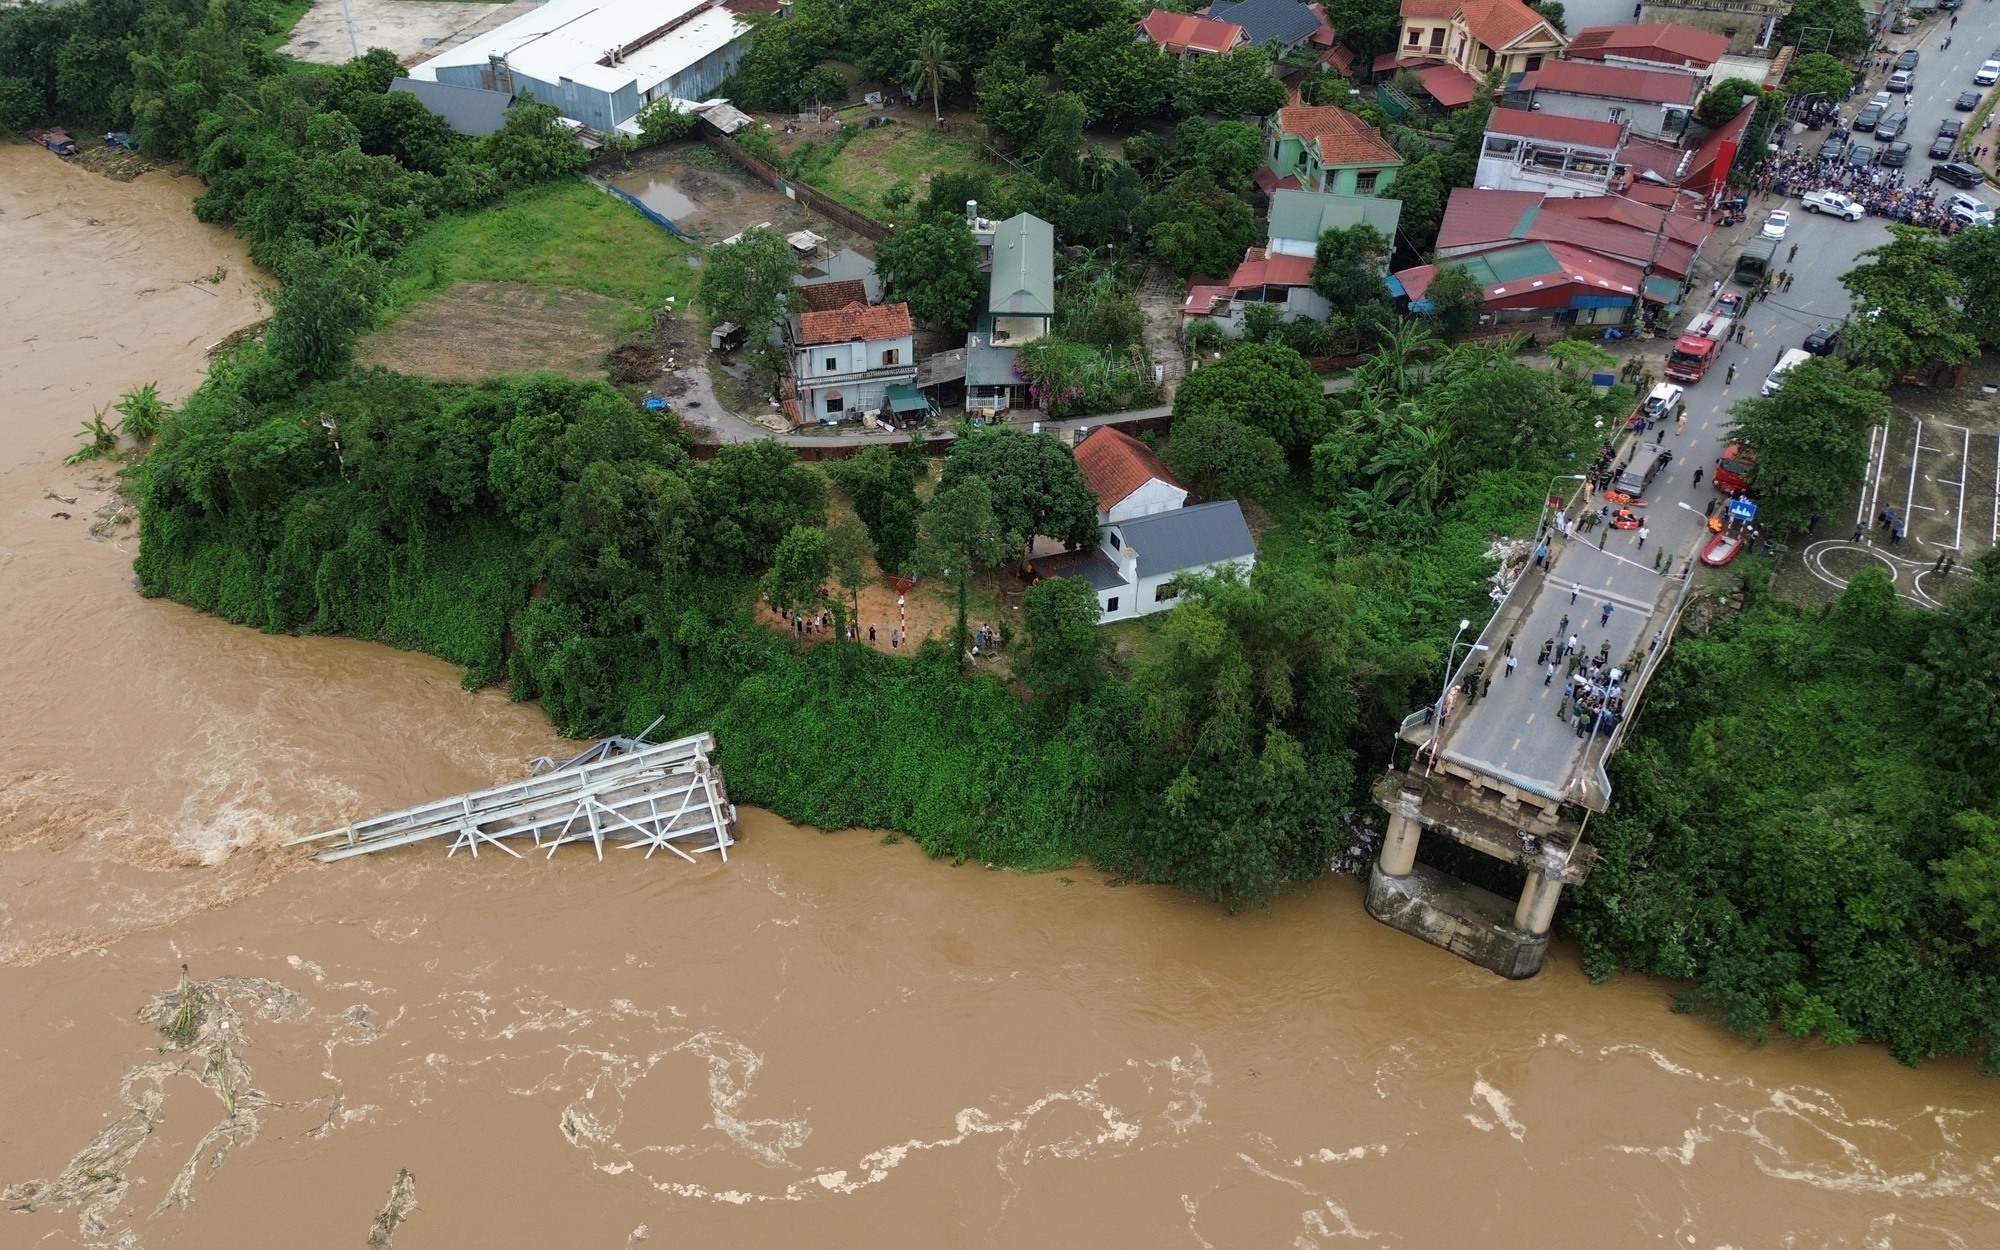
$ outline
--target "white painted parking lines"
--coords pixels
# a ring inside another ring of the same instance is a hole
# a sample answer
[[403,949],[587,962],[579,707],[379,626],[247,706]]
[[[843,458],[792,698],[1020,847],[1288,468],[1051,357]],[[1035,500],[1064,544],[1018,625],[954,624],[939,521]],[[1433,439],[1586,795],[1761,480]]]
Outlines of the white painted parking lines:
[[1913,511],[1914,495],[1914,486],[1923,449],[1922,439],[1923,435],[1923,423],[1920,419],[1916,425],[1915,437],[1912,449],[1909,481],[1904,514],[1906,519],[1904,527],[1906,537],[1908,535],[1907,520]]
[[1888,440],[1888,428],[1885,424],[1871,427],[1869,459],[1865,469],[1856,520],[1857,527],[1866,527],[1872,514],[1873,496],[1879,493],[1879,486],[1885,460]]

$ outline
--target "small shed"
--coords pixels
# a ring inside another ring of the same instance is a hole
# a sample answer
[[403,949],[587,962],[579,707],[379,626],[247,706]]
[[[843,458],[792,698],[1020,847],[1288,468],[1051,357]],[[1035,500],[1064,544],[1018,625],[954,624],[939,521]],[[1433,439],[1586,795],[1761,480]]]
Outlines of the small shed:
[[747,340],[748,335],[744,328],[733,322],[723,322],[712,328],[710,335],[710,346],[712,351],[725,352],[741,347]]

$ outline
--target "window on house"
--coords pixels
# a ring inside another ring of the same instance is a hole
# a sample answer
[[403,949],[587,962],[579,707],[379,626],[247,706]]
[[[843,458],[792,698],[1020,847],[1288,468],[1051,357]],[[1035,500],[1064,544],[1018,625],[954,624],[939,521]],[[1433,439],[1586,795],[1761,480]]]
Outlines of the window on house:
[[838,358],[834,356],[826,356],[824,359],[824,370],[827,372],[834,372],[839,371],[839,367]]
[[1467,46],[1467,39],[1462,35],[1458,41],[1454,59],[1461,62],[1465,61]]
[[1613,106],[1608,109],[1608,121],[1614,123],[1619,123],[1624,120],[1625,112],[1624,108]]
[[1430,35],[1429,50],[1434,54],[1442,54],[1446,38],[1447,32],[1445,28],[1440,27],[1432,30]]
[[1376,189],[1379,171],[1375,170],[1357,171],[1355,182],[1356,194],[1373,194]]
[[1525,64],[1525,71],[1532,72],[1539,70],[1542,66],[1543,62],[1543,56],[1539,54],[1535,54],[1527,57]]
[[1418,28],[1412,27],[1407,30],[1407,45],[1413,48],[1420,47],[1422,40],[1422,31]]
[[836,413],[844,410],[844,399],[840,392],[828,392],[825,398],[825,410],[829,413]]
[[899,349],[892,348],[881,351],[881,364],[886,367],[900,364],[900,354]]
[[1120,600],[1118,596],[1112,596],[1107,602],[1105,612],[1117,612]]
[[1120,538],[1116,532],[1112,532],[1109,536],[1110,542],[1114,549],[1119,549],[1121,546]]
[[1482,48],[1482,69],[1491,69],[1494,63],[1494,53],[1492,49],[1488,48]]
[[1155,595],[1155,602],[1168,602],[1178,597],[1178,584],[1170,580],[1156,588]]

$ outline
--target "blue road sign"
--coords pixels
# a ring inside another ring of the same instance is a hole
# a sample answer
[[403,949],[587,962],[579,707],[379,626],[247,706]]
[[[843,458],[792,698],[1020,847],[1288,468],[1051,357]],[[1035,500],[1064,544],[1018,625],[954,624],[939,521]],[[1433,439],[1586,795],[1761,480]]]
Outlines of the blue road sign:
[[1734,519],[1741,521],[1751,520],[1756,514],[1757,506],[1754,502],[1746,499],[1731,500],[1728,511]]

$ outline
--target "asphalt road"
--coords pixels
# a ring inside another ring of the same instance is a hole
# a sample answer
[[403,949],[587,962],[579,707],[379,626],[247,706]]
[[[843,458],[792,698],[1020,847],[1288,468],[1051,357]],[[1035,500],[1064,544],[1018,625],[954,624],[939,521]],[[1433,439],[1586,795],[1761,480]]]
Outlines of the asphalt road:
[[[1748,343],[1727,347],[1718,365],[1686,391],[1687,429],[1676,436],[1670,426],[1654,435],[1676,458],[1649,489],[1643,511],[1650,534],[1643,551],[1635,532],[1611,532],[1600,551],[1596,534],[1557,544],[1554,570],[1514,634],[1519,665],[1511,677],[1505,675],[1502,637],[1481,637],[1488,650],[1468,662],[1486,661],[1491,694],[1458,709],[1445,727],[1444,755],[1496,775],[1514,778],[1543,793],[1561,794],[1575,778],[1587,742],[1558,716],[1564,681],[1562,666],[1548,684],[1534,662],[1544,640],[1578,636],[1580,652],[1594,654],[1608,636],[1614,662],[1644,648],[1650,637],[1644,623],[1656,604],[1680,591],[1679,580],[1655,571],[1652,559],[1664,548],[1676,573],[1698,554],[1706,532],[1703,508],[1716,496],[1709,477],[1728,440],[1730,406],[1757,393],[1777,357],[1821,324],[1839,324],[1851,305],[1839,279],[1860,252],[1889,240],[1886,222],[1872,217],[1853,223],[1800,211],[1795,199],[1754,201],[1747,233],[1756,231],[1770,208],[1788,207],[1793,213],[1777,266],[1795,274],[1792,290],[1752,304],[1746,314]],[[1955,31],[1940,30],[1944,22],[1903,43],[1923,49],[1908,135],[1917,150],[1911,173],[1920,181],[1929,164],[1920,155],[1946,116],[1970,117],[1953,111],[1953,102],[2000,39],[2000,3],[1970,0]],[[1735,251],[1722,238],[1711,243],[1705,268],[1718,269]],[[1878,75],[1848,104],[1848,117],[1873,93]],[[1815,147],[1826,133],[1805,131],[1789,141]],[[1951,49],[1936,51],[1944,32],[1953,36]],[[1731,362],[1739,367],[1735,383],[1725,381]],[[1691,480],[1697,467],[1705,472],[1699,488]],[[1851,519],[1840,516],[1827,524],[1844,528]],[[1613,608],[1607,624],[1600,624],[1605,604]]]

